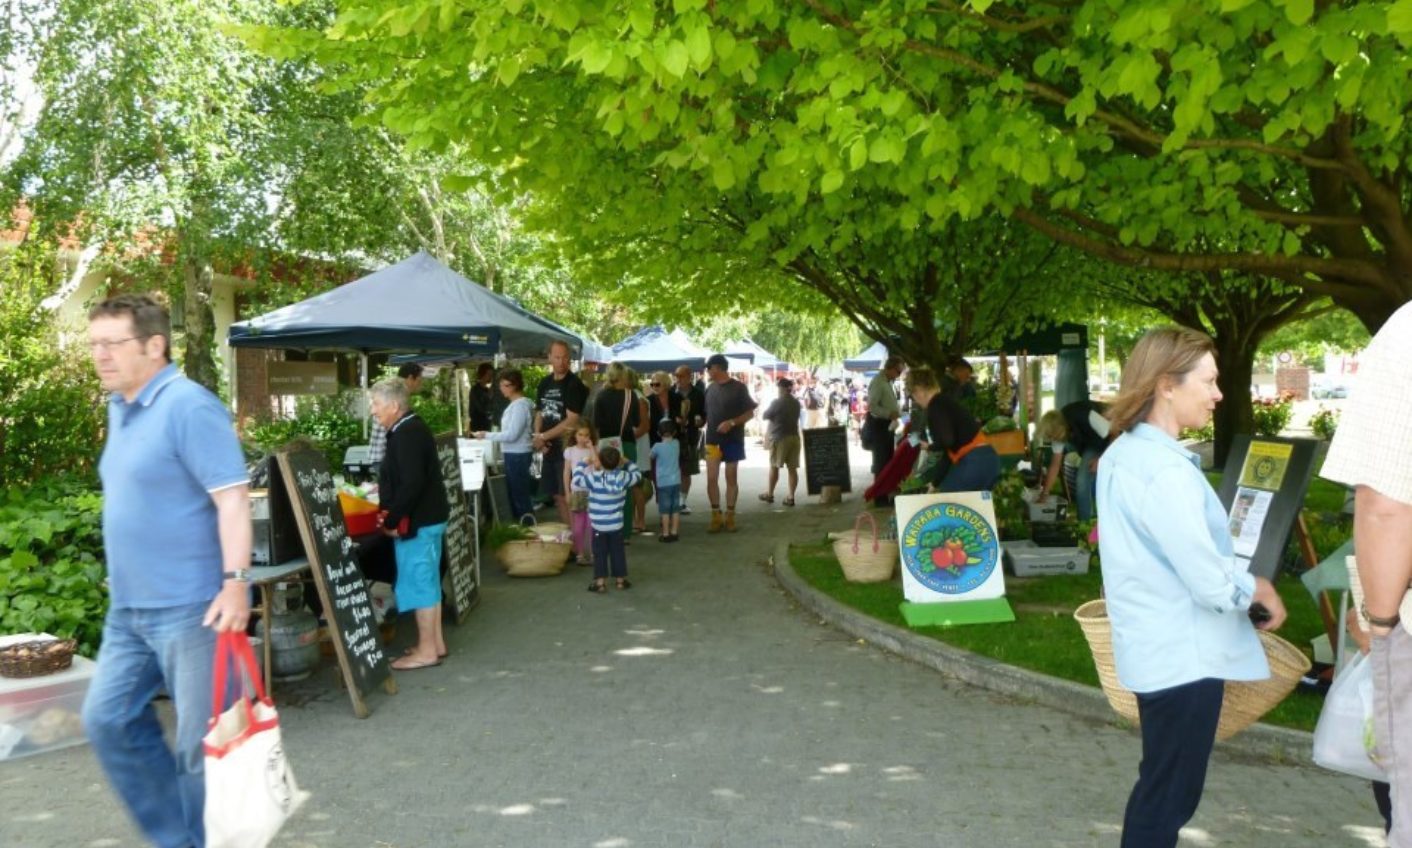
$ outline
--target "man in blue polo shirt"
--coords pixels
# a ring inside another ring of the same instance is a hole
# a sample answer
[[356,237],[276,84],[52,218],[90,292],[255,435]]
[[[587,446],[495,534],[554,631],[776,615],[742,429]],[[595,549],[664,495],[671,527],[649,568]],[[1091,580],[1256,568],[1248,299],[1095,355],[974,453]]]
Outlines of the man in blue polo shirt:
[[[251,529],[247,474],[228,411],[211,392],[181,375],[170,359],[170,320],[166,309],[147,295],[121,295],[97,305],[89,314],[89,345],[102,387],[110,393],[107,441],[98,467],[104,490],[103,533],[111,598],[96,669],[83,709],[83,723],[103,770],[149,841],[172,848],[204,845],[204,781],[202,740],[211,711],[215,632],[243,631],[248,624]],[[177,719],[174,751],[165,744],[151,701],[162,687],[171,696]]]

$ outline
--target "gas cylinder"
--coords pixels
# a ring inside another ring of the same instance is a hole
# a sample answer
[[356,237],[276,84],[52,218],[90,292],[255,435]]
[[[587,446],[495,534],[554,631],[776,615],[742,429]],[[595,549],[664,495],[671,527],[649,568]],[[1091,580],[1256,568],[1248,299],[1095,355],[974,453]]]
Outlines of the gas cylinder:
[[282,583],[276,584],[271,601],[270,635],[271,643],[271,672],[274,680],[291,681],[303,679],[313,672],[319,661],[318,620],[304,605],[303,583]]

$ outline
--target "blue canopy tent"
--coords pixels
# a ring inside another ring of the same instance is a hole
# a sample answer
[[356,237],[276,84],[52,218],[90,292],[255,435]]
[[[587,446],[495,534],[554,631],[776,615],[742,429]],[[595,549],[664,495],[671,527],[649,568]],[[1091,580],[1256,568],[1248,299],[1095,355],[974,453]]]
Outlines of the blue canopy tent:
[[660,370],[669,371],[681,365],[686,365],[694,371],[703,369],[708,355],[678,331],[668,332],[658,324],[643,329],[612,347],[613,359],[641,372],[647,372]]
[[728,358],[744,359],[751,362],[759,369],[770,371],[788,370],[788,365],[747,337],[728,343],[724,352]]
[[865,350],[856,356],[845,360],[843,364],[845,369],[852,371],[869,372],[880,370],[883,364],[889,355],[889,351],[883,342],[875,342]]
[[314,297],[232,325],[227,336],[230,346],[302,350],[351,350],[365,354],[394,352],[487,355],[502,353],[512,357],[541,356],[551,340],[565,340],[576,352],[583,346],[579,337],[460,275],[424,251],[408,259]]

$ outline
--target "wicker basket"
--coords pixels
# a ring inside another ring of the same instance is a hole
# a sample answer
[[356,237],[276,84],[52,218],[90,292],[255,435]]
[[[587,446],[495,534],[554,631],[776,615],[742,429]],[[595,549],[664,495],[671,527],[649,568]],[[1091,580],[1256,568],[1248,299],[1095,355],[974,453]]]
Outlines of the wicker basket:
[[66,669],[71,666],[76,644],[75,639],[41,639],[12,644],[0,650],[0,676],[15,678],[27,678],[45,675]]
[[[840,563],[845,579],[851,582],[862,583],[884,582],[892,578],[899,556],[898,544],[894,541],[880,540],[876,523],[870,512],[860,512],[855,522],[852,539],[836,539],[833,543],[833,550]],[[860,539],[860,526],[865,518],[871,526],[872,536],[870,541]]]
[[[1248,727],[1288,696],[1312,664],[1296,646],[1281,638],[1265,631],[1257,631],[1271,670],[1270,678],[1259,681],[1228,681],[1224,688],[1224,697],[1217,732],[1217,740],[1228,739]],[[1122,686],[1118,680],[1113,653],[1111,627],[1104,600],[1093,600],[1082,605],[1073,613],[1091,648],[1103,692],[1113,708],[1121,717],[1136,725],[1140,722],[1136,696]]]
[[[572,544],[567,541],[547,541],[541,536],[537,535],[535,539],[510,541],[503,543],[496,551],[496,556],[504,566],[508,575],[514,577],[538,577],[557,576],[562,572],[572,552]],[[539,530],[532,515],[525,515],[522,520],[528,519],[532,529],[538,534]]]

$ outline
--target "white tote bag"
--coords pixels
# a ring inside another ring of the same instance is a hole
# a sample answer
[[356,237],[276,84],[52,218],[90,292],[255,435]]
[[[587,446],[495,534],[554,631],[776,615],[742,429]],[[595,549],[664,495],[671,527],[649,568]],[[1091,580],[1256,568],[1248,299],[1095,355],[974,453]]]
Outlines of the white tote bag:
[[1368,657],[1360,653],[1350,660],[1336,676],[1328,692],[1314,733],[1313,760],[1324,768],[1370,780],[1387,782],[1386,772],[1368,755],[1371,744],[1373,704],[1373,678],[1371,664]]
[[[204,821],[207,848],[263,848],[269,844],[289,816],[309,797],[296,786],[282,744],[278,715],[264,688],[249,640],[244,633],[220,633],[217,638],[213,707],[213,716],[204,739],[206,795]],[[236,665],[236,677],[243,695],[222,713],[219,706],[225,702],[228,667],[233,659]],[[249,697],[240,678],[248,674],[257,697]]]

